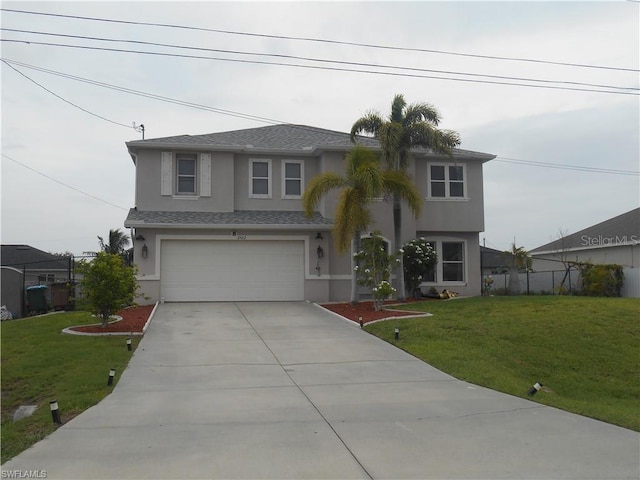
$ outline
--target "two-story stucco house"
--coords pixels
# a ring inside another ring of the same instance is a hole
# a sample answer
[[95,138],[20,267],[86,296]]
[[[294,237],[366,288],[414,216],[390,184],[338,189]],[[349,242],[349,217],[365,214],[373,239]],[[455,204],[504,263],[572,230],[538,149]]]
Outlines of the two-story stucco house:
[[[344,157],[352,147],[348,134],[301,125],[277,125],[258,128],[202,135],[188,135],[126,142],[136,168],[135,208],[130,210],[124,226],[133,229],[134,256],[141,291],[150,301],[308,300],[318,302],[349,300],[351,272],[350,254],[338,254],[331,237],[332,222],[338,194],[326,196],[312,218],[304,217],[301,197],[308,182],[319,173],[329,171],[344,172]],[[433,154],[427,150],[416,150],[408,168],[424,198],[423,214],[416,220],[406,208],[403,212],[403,242],[422,236],[433,243],[439,256],[438,265],[422,285],[423,292],[432,287],[457,291],[462,295],[479,295],[481,291],[479,234],[484,228],[483,183],[483,163],[492,159],[493,155],[456,149],[453,159]],[[379,230],[393,249],[392,204],[381,200],[371,205],[376,221],[371,230]],[[359,136],[358,142],[378,150],[377,140]]]

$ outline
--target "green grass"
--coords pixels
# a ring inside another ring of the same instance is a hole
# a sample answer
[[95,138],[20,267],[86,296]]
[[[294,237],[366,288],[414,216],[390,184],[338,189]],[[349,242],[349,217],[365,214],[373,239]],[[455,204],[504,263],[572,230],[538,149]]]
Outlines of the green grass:
[[[640,300],[623,298],[603,298],[543,296],[539,297],[484,297],[415,303],[405,308],[433,313],[433,317],[396,320],[367,325],[366,330],[401,348],[456,378],[524,398],[529,388],[538,381],[548,387],[530,398],[535,401],[639,431],[640,425]],[[394,340],[394,327],[400,328],[400,340]]]
[[[1,449],[2,464],[55,430],[49,406],[50,400],[57,400],[63,422],[67,421],[98,402],[111,392],[132,354],[126,348],[126,336],[80,336],[64,334],[60,330],[70,326],[97,323],[87,312],[68,312],[51,315],[1,322],[1,390],[2,394]],[[13,414],[20,405],[39,405],[33,416],[13,422]],[[114,385],[107,387],[107,381],[110,367],[116,369]],[[132,342],[134,350],[141,338],[137,335]]]

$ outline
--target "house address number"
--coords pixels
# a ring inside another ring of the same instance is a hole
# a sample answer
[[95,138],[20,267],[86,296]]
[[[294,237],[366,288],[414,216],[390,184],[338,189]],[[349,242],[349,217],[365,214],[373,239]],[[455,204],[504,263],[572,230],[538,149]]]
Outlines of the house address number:
[[247,235],[237,235],[236,238],[238,240],[245,240],[247,239]]

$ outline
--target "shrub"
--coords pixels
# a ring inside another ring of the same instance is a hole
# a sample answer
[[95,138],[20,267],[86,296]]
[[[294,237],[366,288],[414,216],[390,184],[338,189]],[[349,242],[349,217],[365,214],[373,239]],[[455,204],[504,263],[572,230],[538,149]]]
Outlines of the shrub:
[[403,258],[405,286],[407,291],[412,295],[418,297],[419,288],[429,269],[434,267],[437,262],[437,255],[431,244],[422,237],[410,241],[404,245],[401,251]]
[[617,297],[621,296],[621,291],[624,281],[623,268],[619,265],[596,265],[589,263],[585,263],[580,266],[581,274],[581,293],[586,296]]
[[371,237],[362,239],[362,250],[358,252],[354,255],[358,263],[356,270],[358,278],[358,284],[370,288],[374,302],[374,306],[376,310],[380,310],[385,299],[392,295],[397,290],[390,285],[389,280],[391,269],[391,265],[395,260],[397,256],[387,253],[387,245],[385,241],[378,232],[374,232]]
[[133,304],[138,287],[135,276],[136,272],[135,268],[125,265],[120,255],[103,252],[98,252],[96,256],[84,269],[84,277],[81,283],[91,312],[101,318],[103,328],[107,326],[109,317],[122,308]]

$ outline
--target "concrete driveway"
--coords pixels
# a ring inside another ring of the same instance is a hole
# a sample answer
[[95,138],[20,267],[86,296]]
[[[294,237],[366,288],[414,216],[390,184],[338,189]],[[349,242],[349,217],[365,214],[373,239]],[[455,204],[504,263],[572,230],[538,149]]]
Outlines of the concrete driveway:
[[48,478],[81,479],[292,478],[396,478],[532,479],[537,478],[590,479],[638,478],[640,474],[640,435],[635,432],[458,381],[314,305],[303,303],[246,303],[166,304],[159,306],[151,325],[113,394],[3,466],[3,470],[46,471]]

